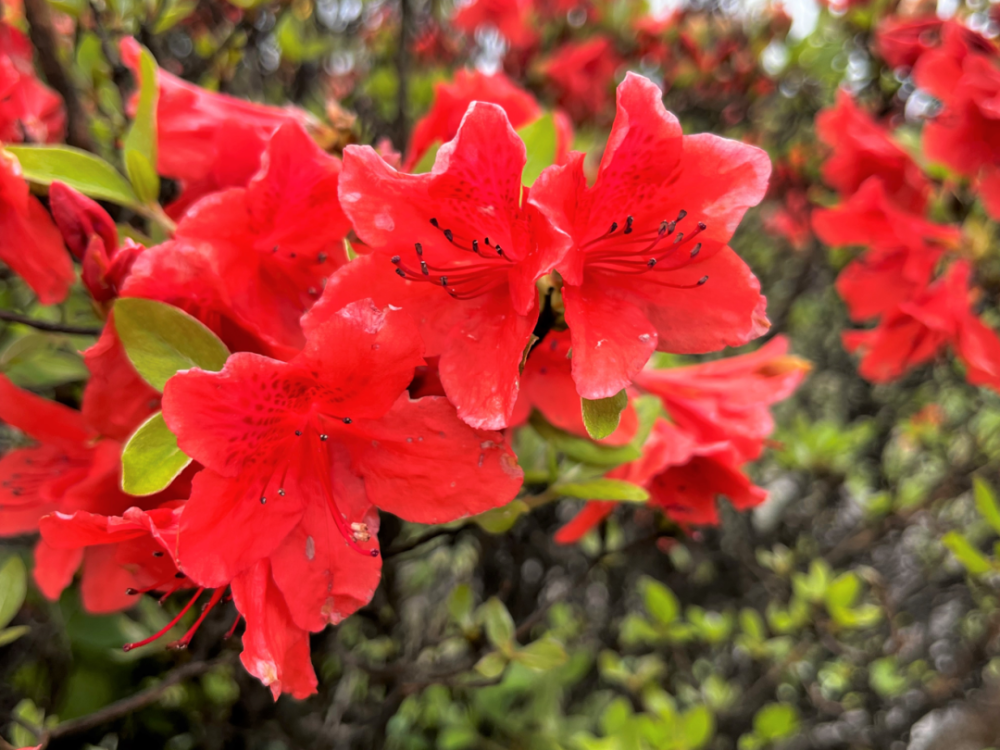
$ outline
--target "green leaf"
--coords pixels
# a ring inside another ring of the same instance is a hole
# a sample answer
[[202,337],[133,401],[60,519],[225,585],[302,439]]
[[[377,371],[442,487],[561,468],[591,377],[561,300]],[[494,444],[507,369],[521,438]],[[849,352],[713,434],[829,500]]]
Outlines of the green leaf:
[[0,628],[5,627],[14,617],[20,609],[24,601],[27,588],[27,578],[24,564],[20,557],[15,555],[8,558],[0,569]]
[[191,14],[197,6],[196,0],[168,0],[166,6],[157,19],[153,29],[153,34],[158,35],[172,28]]
[[497,597],[492,597],[479,608],[479,619],[484,623],[488,640],[498,648],[508,646],[512,642],[515,632],[515,626],[512,618],[504,604]]
[[702,704],[691,708],[682,714],[680,721],[680,733],[681,747],[687,750],[695,750],[707,744],[714,732],[714,718],[710,709]]
[[126,179],[112,166],[93,154],[67,146],[52,146],[33,145],[29,146],[4,146],[5,150],[15,155],[20,163],[24,178],[30,182],[47,186],[57,180],[92,198],[108,201],[134,209],[142,209],[141,202]]
[[505,670],[508,662],[507,658],[502,654],[498,652],[491,652],[481,658],[473,668],[487,679],[493,679],[499,677]]
[[176,438],[166,425],[161,411],[148,418],[131,436],[122,451],[122,489],[130,495],[141,496],[152,495],[166,488],[184,469],[192,461],[178,448]]
[[131,363],[146,382],[161,392],[165,384],[176,372],[196,367],[210,371],[222,370],[229,353],[224,344],[207,327],[191,316],[177,308],[161,302],[135,298],[119,298],[114,305],[114,324]]
[[157,128],[156,113],[158,97],[157,72],[156,62],[152,55],[145,47],[140,47],[139,68],[140,87],[136,112],[132,123],[123,140],[123,151],[126,170],[137,195],[144,203],[153,204],[157,202],[159,193],[159,178],[156,171],[157,157]]
[[616,501],[641,503],[646,501],[650,498],[648,492],[640,486],[623,480],[602,478],[581,482],[555,484],[551,490],[565,496],[588,500]]
[[614,447],[599,445],[590,440],[569,434],[549,424],[537,410],[531,416],[530,423],[539,435],[557,451],[576,461],[594,466],[613,467],[637,459],[642,455],[640,449],[632,445]]
[[869,668],[869,684],[883,699],[891,699],[902,694],[907,689],[909,682],[906,677],[900,674],[898,661],[896,657],[890,656],[873,661]]
[[[42,729],[45,722],[45,715],[43,710],[35,705],[33,701],[27,698],[20,701],[13,709],[12,716],[31,727]],[[34,732],[30,731],[19,722],[14,722],[10,731],[10,737],[15,748],[25,748],[39,745],[39,739]]]
[[439,148],[442,145],[440,141],[435,141],[423,154],[411,172],[415,174],[429,173],[434,165]]
[[974,496],[976,506],[980,514],[990,525],[996,533],[1000,534],[1000,511],[994,491],[986,481],[977,476],[973,478]]
[[627,405],[628,399],[625,388],[616,395],[608,398],[592,400],[586,399],[581,399],[583,420],[588,433],[596,441],[610,436],[618,427],[621,413]]
[[791,736],[798,728],[799,721],[797,711],[792,705],[781,703],[773,703],[765,706],[756,713],[753,720],[754,731],[764,740],[776,740]]
[[966,537],[957,531],[950,531],[942,537],[942,542],[955,556],[971,575],[976,576],[983,575],[992,571],[994,567],[990,560],[971,544]]
[[517,662],[532,670],[544,671],[563,665],[569,658],[563,645],[553,638],[544,637],[524,647],[515,651],[512,656],[512,660]]
[[21,625],[0,630],[0,647],[7,645],[13,642],[30,631],[30,627]]
[[464,629],[470,625],[472,620],[473,598],[473,591],[469,585],[464,583],[458,585],[452,592],[448,602],[448,608],[451,618]]
[[471,520],[477,524],[484,530],[492,534],[502,534],[510,530],[520,516],[530,511],[528,504],[522,500],[515,499],[506,505],[490,510],[472,517]]
[[663,625],[670,625],[676,620],[680,612],[680,604],[673,592],[666,586],[649,577],[643,579],[643,590],[645,609]]
[[526,186],[531,187],[544,169],[554,163],[556,154],[556,131],[554,119],[552,113],[548,113],[519,129],[517,133],[525,144],[527,155],[527,160],[522,175],[522,183]]

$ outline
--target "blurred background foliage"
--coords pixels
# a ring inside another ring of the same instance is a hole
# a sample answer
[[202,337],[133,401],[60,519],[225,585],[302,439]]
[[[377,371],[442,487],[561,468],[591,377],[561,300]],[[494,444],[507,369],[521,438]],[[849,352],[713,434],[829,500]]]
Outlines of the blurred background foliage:
[[[8,541],[0,574],[0,711],[5,739],[15,747],[38,744],[34,732],[57,721],[77,723],[49,743],[54,747],[313,748],[663,750],[797,748],[985,748],[999,737],[1000,515],[994,490],[1000,458],[1000,398],[966,383],[951,360],[926,365],[889,386],[863,381],[839,340],[849,320],[832,282],[851,255],[766,231],[769,217],[793,187],[820,205],[833,197],[821,186],[814,120],[842,84],[917,144],[919,114],[912,83],[872,54],[872,23],[889,9],[886,0],[849,11],[798,7],[792,18],[778,6],[693,0],[655,35],[668,54],[646,55],[632,23],[649,10],[640,2],[591,3],[598,15],[572,7],[539,27],[544,50],[599,28],[611,37],[628,66],[667,84],[665,102],[690,133],[706,131],[761,144],[776,164],[773,196],[748,215],[732,244],[761,278],[773,324],[814,367],[806,383],[775,411],[779,429],[750,474],[771,493],[766,504],[745,515],[724,505],[720,527],[687,533],[640,505],[621,510],[577,546],[559,546],[551,536],[581,505],[546,492],[563,477],[603,473],[614,460],[581,439],[541,441],[535,427],[523,427],[516,444],[528,478],[521,500],[481,522],[422,529],[383,518],[384,579],[372,603],[338,627],[312,637],[320,693],[306,701],[278,700],[241,669],[223,638],[233,615],[222,606],[206,621],[188,652],[168,651],[161,642],[125,655],[120,646],[159,630],[171,614],[146,597],[127,613],[97,618],[82,612],[74,589],[52,604],[25,583],[32,538]],[[492,29],[465,36],[447,24],[453,8],[446,0],[390,2],[353,0],[49,0],[60,34],[56,51],[90,117],[91,148],[113,162],[128,123],[122,107],[135,86],[116,49],[119,38],[132,34],[150,49],[163,68],[207,88],[272,104],[298,103],[324,123],[323,145],[332,151],[385,138],[401,151],[414,121],[430,107],[435,84],[466,63],[489,71],[505,64],[503,39]],[[15,275],[0,273],[0,308],[80,327],[82,334],[47,333],[10,322],[0,324],[0,369],[18,383],[75,404],[87,372],[78,353],[94,340],[85,330],[100,324],[80,289],[62,307],[40,308]],[[958,197],[933,208],[939,220],[960,221],[978,260],[979,283],[995,298],[1000,282],[995,226]],[[553,97],[534,62],[506,59],[506,66],[542,103]],[[577,123],[574,147],[592,152],[606,139],[610,117]],[[138,219],[115,207],[115,218],[142,240]],[[967,0],[960,15],[986,14],[986,5]],[[161,203],[174,187],[164,179]],[[18,6],[8,16],[25,25]]]

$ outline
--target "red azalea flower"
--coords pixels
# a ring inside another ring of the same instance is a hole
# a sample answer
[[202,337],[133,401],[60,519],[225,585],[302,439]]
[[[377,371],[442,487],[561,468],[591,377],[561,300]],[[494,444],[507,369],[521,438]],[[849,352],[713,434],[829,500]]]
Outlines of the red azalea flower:
[[846,202],[832,209],[818,209],[813,212],[813,227],[820,239],[831,246],[865,245],[871,248],[847,266],[838,277],[836,285],[839,293],[847,305],[852,319],[859,321],[872,319],[892,310],[924,289],[931,280],[935,267],[947,249],[957,246],[961,236],[959,228],[935,224],[899,208],[888,197],[879,178],[871,178]]
[[991,42],[972,30],[953,20],[942,20],[936,16],[914,19],[889,16],[879,23],[876,33],[876,46],[879,53],[892,68],[913,67],[923,54],[939,47],[945,34],[955,34],[970,49],[985,54],[995,54],[996,48]]
[[743,344],[764,332],[768,326],[758,282],[742,260],[726,244],[747,208],[759,202],[765,193],[771,163],[762,150],[708,134],[683,136],[679,122],[663,108],[659,89],[646,79],[630,73],[618,88],[618,111],[596,182],[589,188],[583,173],[583,154],[572,154],[566,167],[549,167],[536,184],[531,198],[555,217],[555,224],[573,237],[574,246],[556,266],[563,279],[562,295],[573,348],[572,368],[578,394],[589,399],[608,398],[627,386],[656,349],[678,353],[700,353]]
[[773,209],[765,216],[764,227],[769,233],[783,237],[797,250],[804,249],[812,236],[811,225],[811,204],[805,192],[797,189],[790,189],[785,192],[781,206]]
[[[110,592],[122,592],[129,598],[141,593],[163,592],[160,602],[179,591],[195,586],[178,568],[174,558],[183,503],[169,503],[148,511],[130,507],[120,516],[106,516],[82,512],[71,514],[54,513],[41,519],[40,528],[47,547],[52,550],[86,552],[87,560],[100,560],[102,575],[97,581]],[[246,621],[241,659],[248,671],[269,686],[275,699],[284,691],[301,700],[315,692],[317,681],[310,660],[308,632],[294,623],[283,595],[272,579],[270,560],[265,559],[233,578],[231,592],[239,614],[230,631],[234,631],[241,615]],[[199,600],[205,589],[199,588],[174,618],[158,632],[148,638],[125,646],[126,652],[165,636]],[[226,586],[214,590],[194,624],[172,646],[185,647],[210,611],[223,597]]]
[[967,262],[960,261],[953,264],[943,276],[921,293],[883,316],[881,323],[872,330],[845,332],[842,339],[849,352],[861,352],[862,359],[859,371],[863,377],[874,382],[890,382],[914,367],[932,360],[949,343],[966,366],[968,380],[975,385],[984,385],[1000,391],[1000,341],[995,333],[971,312],[968,284],[971,269]]
[[733,448],[737,464],[758,458],[762,451],[764,439],[775,429],[769,406],[786,398],[799,386],[811,367],[807,361],[788,354],[788,339],[779,335],[755,352],[691,366],[665,369],[647,369],[637,376],[636,385],[660,397],[674,424],[702,445],[728,441]]
[[[719,495],[724,495],[740,510],[757,506],[767,498],[767,491],[754,485],[739,469],[739,461],[728,442],[702,444],[673,424],[661,419],[657,421],[643,449],[643,458],[617,468],[606,475],[645,486],[650,494],[649,506],[657,507],[675,521],[683,525],[714,525],[718,523],[716,500]],[[606,502],[589,502],[579,514],[555,534],[555,541],[564,544],[576,542],[611,513],[617,504]]]
[[541,70],[553,89],[558,103],[578,123],[599,115],[610,107],[610,91],[616,72],[623,62],[608,37],[595,36],[585,41],[565,43],[558,51],[541,64]]
[[[116,440],[99,439],[81,413],[17,388],[0,375],[0,418],[37,441],[37,445],[11,451],[0,459],[0,535],[14,535],[38,529],[39,520],[48,513],[81,511],[105,515],[117,515],[137,501],[120,490],[121,444]],[[127,586],[107,587],[106,581],[122,579],[112,556],[102,549],[84,554],[83,550],[55,549],[42,540],[36,546],[34,575],[41,592],[54,600],[71,581],[78,566],[83,565],[82,599],[85,609],[92,612],[108,612],[122,609],[131,603],[125,592]],[[159,495],[143,499],[152,507],[167,499],[183,496],[186,486],[179,479],[174,487]]]
[[438,356],[441,382],[462,419],[481,430],[505,427],[517,398],[519,367],[540,310],[535,281],[550,271],[563,252],[569,239],[552,228],[527,189],[522,191],[521,173],[526,160],[525,148],[498,105],[476,102],[470,108],[455,138],[440,148],[432,172],[419,175],[400,174],[387,165],[370,147],[347,146],[340,190],[341,203],[359,236],[375,253],[348,264],[330,279],[327,290],[338,295],[339,305],[368,296],[378,304],[401,305],[419,324],[428,356]]
[[[1000,97],[1000,74],[996,54],[980,54],[978,49],[971,49],[960,30],[946,29],[942,48],[924,54],[917,63],[914,72],[916,83],[942,102],[942,110],[924,126],[923,145],[928,157],[943,163],[963,176],[976,177],[981,175],[991,186],[997,178],[995,174],[1000,168],[1000,106],[996,103]],[[995,207],[995,201],[987,199],[987,207]]]
[[[296,124],[308,129],[318,127],[318,122],[308,113],[295,107],[279,108],[266,106],[205,90],[158,68],[159,99],[157,108],[158,173],[181,182],[184,192],[167,210],[175,219],[203,196],[230,187],[244,187],[260,168],[262,156],[273,132],[280,126]],[[139,45],[133,38],[124,38],[121,43],[122,61],[136,73],[138,66]]]
[[0,149],[0,259],[21,277],[35,293],[42,304],[56,304],[64,299],[75,277],[71,260],[65,249],[60,233],[39,200],[30,195],[28,185],[22,177],[20,164],[14,156]]
[[54,220],[71,252],[82,261],[82,280],[96,302],[106,302],[116,297],[135,259],[145,249],[128,238],[120,248],[118,242],[118,232],[113,220],[99,204],[63,183],[57,181],[52,183],[49,190],[49,202]]
[[[436,143],[444,143],[453,139],[457,133],[462,120],[473,101],[489,102],[500,106],[506,114],[513,128],[518,129],[538,119],[543,113],[537,102],[531,94],[519,87],[502,73],[491,75],[465,69],[456,71],[453,83],[441,82],[436,85],[434,102],[430,110],[414,127],[409,144],[404,171],[411,172],[423,155]],[[564,160],[573,136],[571,125],[562,113],[556,113],[555,122],[557,129],[556,164]]]
[[39,81],[35,74],[33,60],[34,51],[27,37],[11,25],[0,21],[0,143],[19,143],[25,141],[36,143],[52,143],[62,141],[65,131],[65,113],[61,97]]
[[888,132],[857,106],[848,92],[839,90],[835,107],[821,111],[816,120],[817,134],[822,141],[833,149],[822,168],[823,179],[845,197],[852,196],[868,178],[875,176],[881,179],[889,196],[903,208],[916,213],[923,213],[931,186],[919,167],[908,154],[891,139]]
[[40,519],[39,528],[45,544],[52,550],[86,552],[88,563],[93,559],[99,560],[104,574],[102,581],[99,577],[94,583],[117,601],[134,602],[130,597],[149,591],[162,591],[167,595],[193,585],[177,568],[173,556],[177,541],[177,532],[182,503],[177,501],[149,510],[132,507],[125,509],[119,517],[81,511],[71,513],[55,512]]
[[172,240],[147,250],[136,259],[121,295],[161,300],[180,307],[201,320],[224,339],[236,342],[238,349],[264,351],[287,359],[304,343],[298,319],[320,295],[325,277],[347,260],[343,240],[351,226],[339,208],[337,192],[341,161],[322,152],[297,124],[283,125],[269,139],[260,170],[245,188],[231,188],[200,200],[180,221]]
[[[533,409],[537,409],[549,423],[567,432],[583,437],[589,437],[582,417],[580,400],[572,380],[571,365],[571,339],[569,331],[551,331],[532,349],[522,373],[519,394],[509,426],[516,427],[527,422]],[[619,425],[615,432],[599,442],[606,445],[619,446],[629,443],[634,437],[638,427],[638,417],[630,402],[622,413]]]
[[512,499],[521,483],[521,472],[499,433],[472,430],[461,423],[446,399],[432,397],[411,401],[404,390],[421,362],[418,334],[404,313],[380,310],[365,300],[337,310],[327,296],[302,319],[307,336],[306,348],[288,364],[250,353],[233,354],[219,374],[190,369],[167,382],[163,403],[164,417],[183,451],[207,467],[195,477],[191,496],[182,513],[178,553],[182,570],[202,587],[222,586],[268,556],[274,585],[283,593],[292,619],[299,628],[314,631],[339,621],[369,601],[380,575],[376,533],[379,507],[414,522],[437,523],[488,510]]
[[480,26],[493,26],[504,37],[511,49],[521,51],[534,47],[539,39],[533,20],[532,0],[474,0],[459,9],[452,20],[453,26],[472,36]]

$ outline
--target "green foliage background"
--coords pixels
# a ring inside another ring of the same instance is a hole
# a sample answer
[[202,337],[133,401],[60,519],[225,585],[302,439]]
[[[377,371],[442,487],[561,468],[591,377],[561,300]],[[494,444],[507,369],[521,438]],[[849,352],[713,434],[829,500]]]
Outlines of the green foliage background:
[[[383,519],[384,579],[372,603],[342,625],[312,637],[321,692],[307,701],[278,700],[237,665],[237,646],[221,640],[234,615],[229,604],[207,620],[188,652],[171,652],[158,643],[124,655],[121,645],[156,632],[172,614],[146,597],[127,613],[99,618],[82,613],[75,589],[51,604],[24,582],[33,539],[7,540],[0,576],[0,719],[10,744],[33,745],[45,727],[81,719],[74,732],[54,732],[49,747],[281,748],[330,747],[573,749],[580,750],[823,748],[987,747],[1000,733],[996,693],[1000,514],[992,489],[1000,460],[1000,398],[966,384],[953,361],[941,360],[885,387],[864,382],[839,342],[848,319],[832,283],[850,255],[811,243],[799,250],[763,231],[765,207],[750,213],[732,244],[761,278],[773,324],[815,368],[794,397],[778,406],[775,445],[751,470],[772,495],[766,506],[742,515],[724,506],[721,526],[688,536],[637,503],[619,511],[603,529],[571,547],[556,546],[551,535],[580,506],[570,486],[595,479],[627,456],[561,433],[537,418],[517,435],[517,447],[528,478],[522,498],[476,522],[422,529]],[[168,201],[174,186],[149,178],[150,143],[122,112],[133,85],[113,50],[120,35],[135,34],[163,66],[207,87],[277,104],[293,101],[331,122],[331,148],[390,136],[396,143],[431,102],[433,82],[449,77],[449,67],[399,55],[400,20],[390,3],[238,1],[242,16],[223,3],[52,0],[51,6],[83,20],[60,54],[90,112],[94,150],[131,179],[115,215],[125,231],[148,241],[163,237],[150,196]],[[782,44],[788,61],[771,79],[759,67],[760,55],[773,40],[767,17],[735,23],[709,3],[701,45],[725,31],[749,51],[760,88],[715,85],[729,73],[678,66],[665,102],[690,132],[708,131],[761,143],[778,162],[804,149],[813,201],[830,200],[819,184],[814,118],[849,73],[844,55],[865,54],[880,4],[840,17],[824,12],[811,36]],[[11,322],[0,327],[0,369],[14,381],[67,403],[76,403],[87,372],[78,354],[93,336],[44,333]],[[0,307],[85,328],[99,325],[81,289],[59,308],[38,308],[18,278],[1,273]],[[961,221],[979,249],[980,283],[994,296],[1000,285],[994,226],[962,202],[934,207],[940,220]],[[901,82],[867,54],[865,75],[849,81],[860,98],[882,111],[897,107]],[[621,3],[602,23],[627,48],[629,4]],[[596,122],[577,131],[577,147],[592,150],[604,141],[609,122]],[[146,689],[154,700],[104,721],[97,713]],[[323,76],[332,72],[345,90],[339,109],[327,111]],[[449,8],[415,1],[408,7],[419,19],[441,18]],[[914,744],[912,728],[920,721],[948,745]],[[545,100],[541,82],[529,71],[524,82]],[[953,725],[939,711],[959,702]],[[20,438],[5,431],[2,448]]]

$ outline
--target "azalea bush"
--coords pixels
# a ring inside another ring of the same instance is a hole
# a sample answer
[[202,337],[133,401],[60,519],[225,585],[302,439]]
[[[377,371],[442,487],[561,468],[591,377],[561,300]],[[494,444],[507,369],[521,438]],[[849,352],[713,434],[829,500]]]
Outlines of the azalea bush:
[[986,746],[1000,742],[995,702],[1000,688],[1000,498],[1000,258],[995,251],[1000,215],[1000,17],[978,0],[942,7],[880,0],[808,5],[580,0],[99,2],[4,0],[0,43],[0,747],[521,748],[592,750]]

